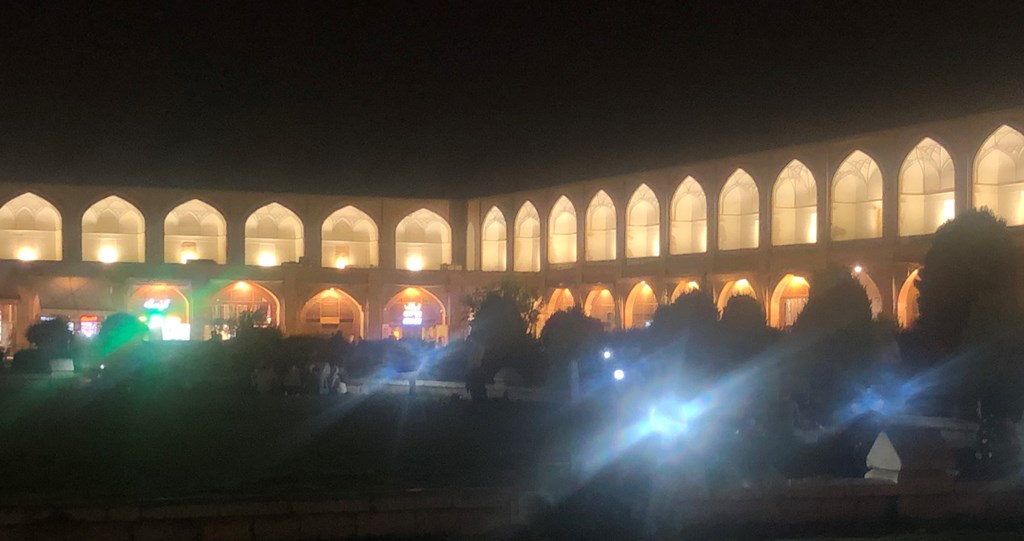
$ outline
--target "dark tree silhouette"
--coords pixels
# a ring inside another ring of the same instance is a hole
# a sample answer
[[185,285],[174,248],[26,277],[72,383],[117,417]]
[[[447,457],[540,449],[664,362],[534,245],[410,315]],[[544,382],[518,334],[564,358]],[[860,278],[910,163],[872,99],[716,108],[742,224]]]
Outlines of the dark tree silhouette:
[[582,362],[595,358],[602,344],[604,332],[603,325],[599,320],[586,316],[579,306],[557,312],[548,318],[541,335],[541,341],[550,371],[549,382],[560,386],[568,385],[568,364],[573,361]]
[[72,334],[68,327],[68,321],[63,318],[56,318],[45,321],[41,321],[30,326],[26,332],[26,339],[41,352],[46,360],[63,357],[69,355]]
[[687,338],[696,334],[705,334],[711,331],[718,319],[718,310],[709,294],[702,291],[693,291],[688,293],[681,295],[671,304],[659,306],[655,312],[650,329],[652,338],[661,343],[667,343]]
[[726,366],[734,365],[747,361],[773,343],[778,337],[778,331],[767,326],[764,309],[752,295],[738,295],[731,298],[723,310],[717,333],[720,355]]

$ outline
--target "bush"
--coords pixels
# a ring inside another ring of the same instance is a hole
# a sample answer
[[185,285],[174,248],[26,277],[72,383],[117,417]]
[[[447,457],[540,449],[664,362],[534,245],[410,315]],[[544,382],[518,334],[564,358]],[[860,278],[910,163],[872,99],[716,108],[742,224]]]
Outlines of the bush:
[[27,340],[36,348],[46,361],[58,358],[68,358],[70,354],[70,347],[72,334],[68,327],[68,321],[63,318],[56,318],[51,320],[41,321],[30,326],[26,333]]

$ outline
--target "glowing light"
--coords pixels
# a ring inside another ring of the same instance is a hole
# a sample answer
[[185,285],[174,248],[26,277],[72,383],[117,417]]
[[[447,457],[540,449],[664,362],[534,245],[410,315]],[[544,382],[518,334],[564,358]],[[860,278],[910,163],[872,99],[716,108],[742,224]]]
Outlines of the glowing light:
[[687,284],[687,290],[688,292],[697,291],[701,288],[698,282],[694,281],[689,281]]
[[410,302],[405,304],[403,314],[402,325],[422,325],[423,321],[423,316],[421,303],[417,302]]
[[99,368],[100,370],[104,370],[105,368],[105,364],[100,364]]
[[184,264],[189,261],[198,259],[198,253],[193,249],[185,249],[181,251],[179,258],[181,263]]
[[794,276],[791,280],[791,285],[796,286],[808,286],[808,281],[804,278],[800,276]]
[[409,256],[406,261],[406,269],[412,271],[420,271],[423,269],[424,265],[422,257],[417,255]]
[[99,249],[97,256],[99,261],[106,264],[113,263],[118,261],[118,252],[116,248],[112,246],[104,246]]
[[36,249],[28,246],[24,246],[19,248],[16,255],[17,259],[24,261],[35,261],[38,257],[38,253]]
[[346,257],[341,256],[341,257],[336,258],[335,263],[335,267],[339,269],[345,269],[348,265],[348,261]]
[[605,349],[602,354],[604,359],[607,360],[611,358],[612,354],[611,350]]
[[855,274],[859,274],[863,271],[863,267],[860,265],[855,265],[853,268],[853,273]]
[[744,278],[735,282],[734,288],[737,290],[751,290],[752,288],[748,280]]
[[138,319],[140,322],[145,323],[147,322],[147,317],[145,316],[139,316]]
[[613,376],[616,381],[620,381],[624,379],[625,375],[624,371],[621,369],[617,369],[613,371]]
[[240,291],[246,291],[250,290],[252,286],[246,282],[244,281],[239,281],[234,285],[234,289]]
[[171,307],[171,299],[146,299],[146,301],[142,303],[142,307],[148,310],[155,310],[158,312],[162,312],[167,309]]
[[268,267],[277,265],[277,259],[275,254],[271,252],[261,252],[257,258],[257,262],[258,266]]

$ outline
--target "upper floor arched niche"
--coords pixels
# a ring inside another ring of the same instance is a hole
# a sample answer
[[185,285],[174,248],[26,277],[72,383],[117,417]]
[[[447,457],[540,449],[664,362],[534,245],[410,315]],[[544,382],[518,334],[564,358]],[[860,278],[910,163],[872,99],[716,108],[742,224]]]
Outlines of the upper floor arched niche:
[[883,180],[881,171],[874,159],[858,149],[847,157],[839,166],[832,181],[832,217],[831,240],[844,240],[878,238],[882,237],[883,217]]
[[777,246],[786,245],[815,243],[817,239],[817,196],[815,179],[809,169],[801,161],[793,160],[782,170],[776,180],[772,194],[772,244]]
[[759,244],[759,200],[758,189],[752,177],[742,169],[737,169],[729,178],[723,187],[719,201],[719,249],[726,250],[757,248]]
[[616,256],[616,211],[614,203],[605,191],[599,190],[592,199],[588,207],[585,222],[585,253],[587,261],[601,261],[614,260]]
[[552,264],[558,264],[575,263],[577,259],[577,216],[574,206],[564,194],[555,203],[551,211],[549,219],[548,246],[548,261]]
[[302,222],[294,212],[279,203],[272,202],[254,211],[245,221],[245,265],[274,266],[286,262],[298,262],[304,253],[304,230]]
[[672,198],[670,209],[670,254],[679,254],[702,253],[707,252],[707,206],[705,194],[698,182],[693,177],[687,177],[680,184]]
[[62,217],[57,208],[47,200],[29,191],[12,199],[0,207],[0,257],[7,259],[17,259],[25,261],[42,260],[58,261],[62,259]]
[[120,197],[112,195],[95,202],[82,215],[82,257],[84,261],[96,261],[105,263],[124,262],[145,262],[145,219],[142,213],[133,205]]
[[943,223],[955,217],[954,192],[954,164],[949,154],[942,145],[930,138],[924,138],[910,152],[901,165],[898,181],[899,187],[899,235],[904,236],[931,234]]
[[451,230],[449,224],[438,214],[427,209],[420,209],[404,217],[396,227],[396,268],[415,271],[427,269],[432,270],[440,269],[445,265],[451,264]]
[[540,250],[541,224],[539,214],[536,208],[531,202],[527,201],[521,207],[516,216],[514,226],[514,244],[513,248],[514,264],[513,270],[517,272],[536,272],[540,270]]
[[656,194],[645,184],[641,184],[635,191],[628,202],[626,214],[626,258],[655,257],[660,255],[660,205]]
[[334,267],[340,269],[374,267],[379,266],[379,236],[377,224],[367,214],[353,206],[346,206],[335,211],[324,220],[321,229],[322,267]]
[[198,199],[194,199],[184,203],[173,209],[167,214],[164,224],[164,238],[165,242],[164,261],[184,263],[191,260],[212,260],[221,264],[226,263],[226,222],[222,214],[212,206]]
[[974,203],[977,208],[987,207],[1012,226],[1024,224],[1024,160],[1021,155],[1024,150],[1024,134],[1004,124],[994,131],[982,144],[975,158],[974,171]]
[[503,272],[507,270],[507,224],[503,214],[496,206],[491,208],[485,216],[482,227],[481,260],[481,271],[499,271]]

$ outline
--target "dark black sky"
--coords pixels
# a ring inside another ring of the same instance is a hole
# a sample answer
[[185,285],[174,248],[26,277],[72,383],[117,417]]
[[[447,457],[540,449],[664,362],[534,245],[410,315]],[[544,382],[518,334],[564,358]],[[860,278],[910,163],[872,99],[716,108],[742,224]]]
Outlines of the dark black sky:
[[464,3],[286,2],[268,6],[251,3],[208,2],[204,4],[10,2],[0,3],[0,180],[146,184],[418,196],[462,196],[560,182],[801,141],[1024,103],[1024,2],[975,2],[729,1],[652,3],[521,3],[484,0]]

